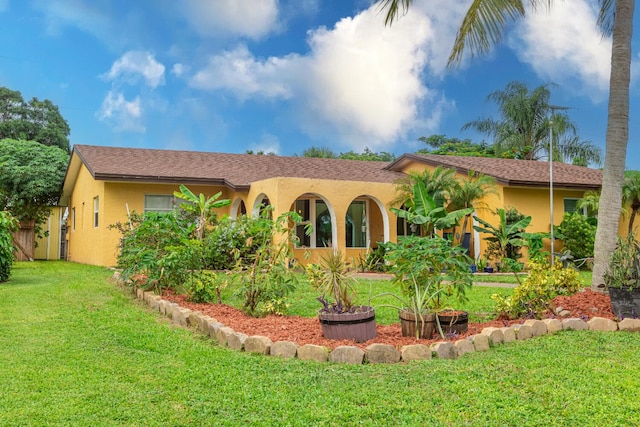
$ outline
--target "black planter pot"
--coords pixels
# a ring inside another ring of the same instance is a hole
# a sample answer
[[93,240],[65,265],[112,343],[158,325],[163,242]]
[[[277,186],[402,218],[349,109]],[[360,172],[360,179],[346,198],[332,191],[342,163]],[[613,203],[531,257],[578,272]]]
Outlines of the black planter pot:
[[494,272],[494,268],[492,267],[485,267],[484,270],[485,273],[492,273]]
[[464,333],[468,331],[468,312],[462,311],[444,311],[437,314],[439,324],[444,334],[451,333],[455,333],[459,334]]
[[617,317],[621,319],[628,318],[640,318],[640,289],[635,289],[629,290],[609,287],[608,289],[612,307],[612,310]]
[[354,340],[359,343],[367,341],[376,337],[376,333],[375,312],[373,307],[367,306],[357,306],[355,312],[351,313],[327,313],[320,310],[318,315],[324,337],[328,339],[339,340]]

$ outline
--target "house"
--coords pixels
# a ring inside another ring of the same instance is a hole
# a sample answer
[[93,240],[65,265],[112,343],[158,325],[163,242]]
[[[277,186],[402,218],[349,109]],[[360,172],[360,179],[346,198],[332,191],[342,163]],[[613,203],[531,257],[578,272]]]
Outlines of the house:
[[[390,210],[389,203],[396,197],[394,182],[409,171],[442,166],[453,168],[464,178],[470,170],[496,177],[499,195],[487,197],[489,209],[512,206],[534,219],[528,231],[549,231],[549,164],[544,162],[449,156],[405,154],[392,163],[332,159],[126,148],[80,145],[75,144],[65,177],[60,205],[68,207],[67,230],[67,260],[83,263],[109,266],[116,265],[120,234],[107,226],[119,222],[125,222],[130,212],[169,211],[178,203],[173,196],[181,184],[187,185],[192,191],[210,196],[221,190],[221,198],[231,200],[232,204],[218,212],[233,217],[246,213],[257,213],[263,205],[272,205],[274,217],[293,209],[303,216],[304,222],[294,226],[302,244],[295,251],[297,259],[304,261],[306,252],[310,254],[309,262],[314,262],[325,247],[334,246],[345,252],[347,257],[354,257],[365,252],[379,241],[394,241],[407,230]],[[583,167],[554,163],[554,223],[559,225],[564,211],[572,210],[585,191],[599,189],[602,178],[601,172]],[[474,253],[481,253],[484,249],[482,238],[476,235]],[[315,229],[311,236],[304,236],[303,229],[308,222]],[[495,222],[488,210],[478,214],[489,222]]]

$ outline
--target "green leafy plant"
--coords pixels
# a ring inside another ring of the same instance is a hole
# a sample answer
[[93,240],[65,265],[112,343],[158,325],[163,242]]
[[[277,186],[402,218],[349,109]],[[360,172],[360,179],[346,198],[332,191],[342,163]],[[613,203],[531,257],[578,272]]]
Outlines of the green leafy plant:
[[197,216],[196,237],[200,240],[204,239],[204,234],[206,227],[215,217],[214,209],[221,208],[227,206],[232,202],[228,199],[218,200],[222,193],[221,191],[208,198],[202,192],[197,196],[189,189],[184,185],[180,185],[180,191],[174,192],[174,196],[187,201],[189,203],[181,203],[180,207],[184,210],[192,213]]
[[635,240],[635,234],[631,233],[625,238],[619,238],[616,248],[613,252],[607,269],[604,275],[604,282],[607,287],[631,290],[640,288],[640,243]]
[[[295,288],[298,282],[297,277],[290,267],[295,261],[293,254],[293,248],[297,240],[294,230],[289,224],[303,221],[301,216],[294,212],[285,212],[275,220],[270,218],[270,208],[264,208],[257,224],[259,228],[258,239],[259,244],[255,252],[249,255],[250,264],[246,265],[239,258],[232,275],[232,280],[240,284],[235,295],[244,298],[243,311],[252,316],[260,316],[273,313],[278,314],[284,313],[288,307],[287,297]],[[246,242],[247,246],[253,244],[253,239],[249,238]],[[310,233],[310,227],[306,231]]]
[[[471,258],[467,255],[465,249],[459,246],[452,246],[448,240],[436,235],[431,238],[412,236],[407,236],[397,243],[388,242],[388,249],[385,259],[390,265],[390,270],[394,275],[394,282],[400,285],[402,293],[412,299],[418,296],[419,303],[411,302],[409,306],[418,307],[422,310],[440,310],[444,308],[444,297],[452,297],[462,302],[466,301],[465,293],[471,286],[473,277],[468,266],[472,263]],[[421,297],[416,292],[416,282],[422,293],[428,288],[434,297],[430,298]]]
[[449,229],[459,224],[460,220],[474,211],[474,208],[467,208],[459,209],[448,212],[443,205],[444,200],[440,198],[434,198],[428,192],[423,182],[416,182],[413,187],[413,199],[410,199],[405,202],[406,209],[391,208],[391,211],[401,218],[405,219],[411,224],[415,226],[422,226],[426,231],[426,236],[432,236],[435,229]]
[[247,215],[243,215],[233,219],[227,216],[223,217],[218,224],[205,238],[205,243],[204,252],[206,268],[216,270],[229,270],[235,268],[238,263],[248,266],[251,262],[252,254],[264,243],[263,240],[271,238],[268,235],[261,232],[262,222],[261,218],[253,218]]
[[221,291],[227,286],[227,281],[223,279],[227,276],[225,275],[219,275],[212,271],[206,270],[202,270],[195,273],[191,281],[189,281],[186,289],[189,300],[196,303],[210,303],[216,301],[221,304]]
[[355,281],[349,271],[348,264],[345,260],[341,252],[337,250],[329,250],[326,254],[322,255],[318,264],[308,264],[305,268],[307,275],[309,281],[315,289],[320,290],[323,295],[317,299],[324,305],[324,312],[333,313],[339,313],[350,312],[354,304],[355,292],[353,288]]
[[183,221],[174,213],[164,213],[148,212],[143,215],[132,212],[131,217],[131,222],[127,224],[118,223],[109,226],[122,232],[121,249],[118,258],[118,267],[122,269],[122,274],[125,279],[136,278],[135,284],[145,289],[153,289],[159,293],[161,289],[179,284],[185,279],[190,264],[184,265],[185,258],[191,258],[192,254],[187,251],[191,247],[189,243],[189,235],[193,232],[194,226]]
[[550,237],[550,234],[545,232],[529,233],[521,233],[526,243],[526,247],[528,248],[528,252],[529,260],[537,261],[541,261],[549,258],[550,255],[549,252],[543,250],[544,246],[543,239]]
[[591,258],[594,256],[594,244],[595,240],[596,226],[591,224],[585,216],[578,212],[572,213],[565,213],[562,221],[560,225],[557,229],[557,234],[558,238],[563,240],[564,244],[564,249],[570,251],[576,260],[580,259]]
[[500,317],[510,319],[525,317],[536,318],[541,318],[546,311],[550,308],[549,304],[553,298],[559,295],[569,295],[578,291],[582,287],[578,272],[571,268],[565,268],[560,264],[555,264],[552,268],[547,260],[537,261],[533,260],[529,265],[530,271],[527,278],[519,282],[512,295],[506,297],[495,294],[491,297],[496,303],[495,308],[496,312]]
[[8,211],[0,211],[0,282],[4,282],[8,280],[10,276],[14,258],[14,247],[13,243],[12,232],[17,231],[18,227],[18,221]]
[[488,257],[497,262],[498,267],[503,259],[511,258],[517,260],[513,253],[509,254],[509,247],[520,247],[525,245],[524,231],[532,220],[531,215],[510,223],[507,218],[507,210],[500,208],[495,211],[499,219],[499,224],[497,227],[482,219],[476,216],[474,217],[482,226],[474,226],[474,229],[479,232],[489,234],[485,239],[489,242],[489,247],[487,251]]

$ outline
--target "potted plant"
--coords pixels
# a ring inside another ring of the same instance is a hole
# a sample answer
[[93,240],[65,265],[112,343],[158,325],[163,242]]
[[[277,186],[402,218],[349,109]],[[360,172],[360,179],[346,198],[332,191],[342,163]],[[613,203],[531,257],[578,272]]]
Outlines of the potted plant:
[[476,260],[476,265],[477,271],[484,272],[485,269],[487,265],[487,260],[484,258],[478,257]]
[[617,317],[621,319],[629,317],[634,318],[640,317],[640,243],[635,240],[635,234],[631,233],[625,238],[619,238],[617,246],[611,256],[608,268],[604,275],[604,281],[609,293],[613,312]]
[[309,264],[306,268],[308,279],[315,288],[322,291],[322,295],[318,299],[323,305],[318,314],[324,338],[339,340],[345,339],[363,343],[376,337],[375,309],[371,306],[365,305],[355,305],[354,301],[356,294],[353,288],[354,280],[348,269],[348,265],[339,251],[330,249],[327,254],[322,256],[319,264]]
[[400,285],[402,296],[391,294],[401,304],[398,308],[404,336],[416,336],[416,338],[430,338],[437,327],[441,337],[450,330],[442,319],[448,315],[454,315],[457,320],[468,319],[466,313],[453,311],[447,305],[451,298],[463,303],[466,299],[465,293],[472,285],[472,275],[468,266],[471,262],[464,248],[458,245],[451,246],[451,242],[435,234],[432,238],[412,236],[405,237],[398,243],[389,243],[386,259],[391,265],[391,270],[395,275],[394,281]]

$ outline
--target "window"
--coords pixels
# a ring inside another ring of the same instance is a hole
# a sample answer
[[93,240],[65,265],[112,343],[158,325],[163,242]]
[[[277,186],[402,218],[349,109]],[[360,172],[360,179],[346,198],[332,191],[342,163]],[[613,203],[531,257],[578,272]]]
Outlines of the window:
[[574,198],[565,198],[563,199],[564,209],[564,213],[568,213],[570,214],[576,212],[582,213],[582,214],[586,216],[586,209],[579,209],[577,205],[580,199]]
[[[299,240],[298,246],[301,247],[315,248],[332,247],[332,227],[331,218],[328,207],[324,201],[319,199],[300,199],[295,201],[295,211],[302,216],[302,221],[295,224],[295,233]],[[313,229],[311,235],[306,235],[305,228],[308,224],[313,224]]]
[[345,219],[346,233],[346,247],[363,248],[368,246],[367,205],[367,201],[362,200],[352,202],[347,211],[347,214]]
[[97,228],[99,224],[98,219],[99,221],[99,199],[100,198],[96,197],[93,199],[94,211],[93,220],[94,228]]
[[[405,218],[397,217],[396,223],[397,229],[397,235],[399,238],[403,236],[411,236],[409,235],[418,236],[422,236],[422,229],[420,225],[410,224]],[[406,210],[406,206],[403,204],[400,209]]]
[[72,209],[71,224],[72,222],[72,231],[75,231],[76,227],[76,209],[74,206]]
[[175,200],[173,195],[145,195],[144,204],[144,212],[172,212],[174,208]]

